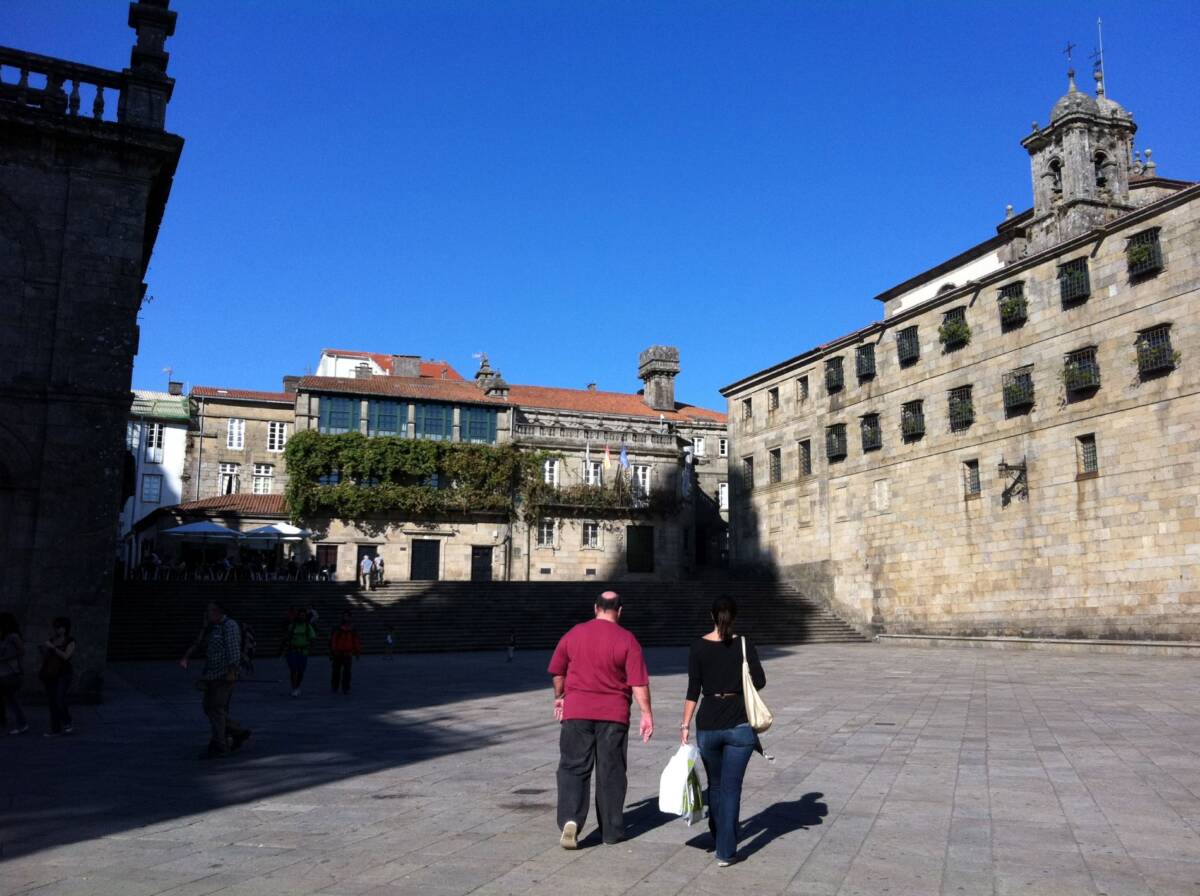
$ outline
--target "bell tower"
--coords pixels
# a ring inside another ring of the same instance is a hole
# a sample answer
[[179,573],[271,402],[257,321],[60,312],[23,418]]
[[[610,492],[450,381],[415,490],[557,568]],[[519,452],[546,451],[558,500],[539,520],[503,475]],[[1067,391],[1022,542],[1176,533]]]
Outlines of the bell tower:
[[1096,96],[1092,97],[1076,88],[1074,69],[1068,73],[1068,91],[1053,107],[1048,125],[1043,129],[1034,121],[1032,132],[1021,142],[1030,155],[1034,198],[1034,217],[1028,226],[1030,250],[1036,252],[1084,233],[1130,210],[1129,181],[1132,158],[1133,137],[1137,128],[1129,112],[1105,95],[1102,72],[1095,71]]

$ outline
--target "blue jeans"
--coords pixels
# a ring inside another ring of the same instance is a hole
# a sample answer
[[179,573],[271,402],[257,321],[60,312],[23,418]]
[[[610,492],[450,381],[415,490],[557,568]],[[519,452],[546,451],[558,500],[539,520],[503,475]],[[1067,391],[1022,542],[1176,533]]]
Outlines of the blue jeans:
[[757,738],[752,728],[746,723],[733,728],[697,731],[697,741],[707,776],[710,825],[716,840],[716,857],[720,860],[733,860],[737,849],[737,835],[739,824],[740,800],[745,771],[756,746]]

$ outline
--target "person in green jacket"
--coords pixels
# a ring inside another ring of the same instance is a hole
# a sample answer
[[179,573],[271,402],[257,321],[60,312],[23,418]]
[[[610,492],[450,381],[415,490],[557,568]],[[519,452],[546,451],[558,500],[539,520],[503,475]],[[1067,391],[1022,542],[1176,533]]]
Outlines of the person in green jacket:
[[299,697],[301,693],[300,689],[305,672],[310,648],[316,637],[316,633],[307,613],[294,609],[289,614],[289,623],[284,637],[283,648],[290,674],[292,697]]

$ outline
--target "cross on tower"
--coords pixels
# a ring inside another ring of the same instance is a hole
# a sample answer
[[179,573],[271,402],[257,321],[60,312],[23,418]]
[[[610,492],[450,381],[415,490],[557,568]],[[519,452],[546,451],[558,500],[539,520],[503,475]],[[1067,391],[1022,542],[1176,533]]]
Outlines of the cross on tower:
[[1072,52],[1077,46],[1069,41],[1066,47],[1063,52],[1067,56],[1069,64],[1072,60]]

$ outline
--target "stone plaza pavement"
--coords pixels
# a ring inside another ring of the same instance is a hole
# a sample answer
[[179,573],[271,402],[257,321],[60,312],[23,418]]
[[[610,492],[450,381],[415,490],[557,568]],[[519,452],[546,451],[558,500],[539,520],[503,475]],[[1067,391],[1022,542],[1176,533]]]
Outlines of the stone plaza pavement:
[[[1200,894],[1200,667],[1192,660],[959,649],[933,650],[863,644],[764,649],[768,699],[778,719],[765,741],[774,763],[755,757],[746,776],[740,864],[717,868],[705,832],[656,811],[657,776],[676,746],[687,654],[678,648],[648,651],[659,733],[649,745],[631,744],[627,842],[603,847],[589,818],[581,850],[567,853],[556,844],[554,779],[557,745],[543,652],[521,653],[510,666],[499,653],[371,657],[359,664],[352,697],[330,695],[326,660],[313,659],[302,698],[289,699],[280,660],[260,661],[256,680],[238,685],[234,714],[256,732],[241,754],[208,764],[194,758],[206,738],[198,697],[187,674],[166,663],[113,666],[105,705],[78,709],[75,736],[50,740],[28,735],[0,738],[4,775],[0,893],[143,895],[329,894],[755,894]],[[34,729],[44,728],[44,709],[33,708]]]

